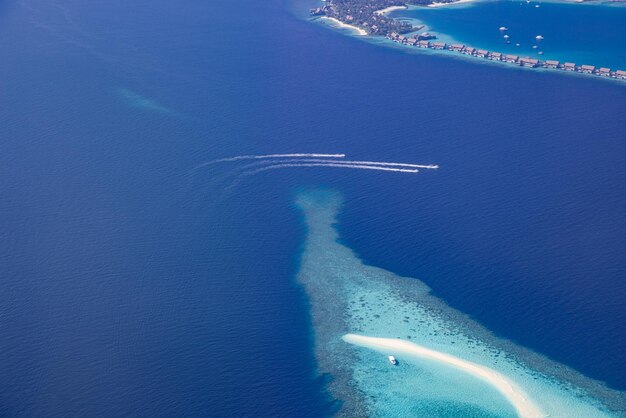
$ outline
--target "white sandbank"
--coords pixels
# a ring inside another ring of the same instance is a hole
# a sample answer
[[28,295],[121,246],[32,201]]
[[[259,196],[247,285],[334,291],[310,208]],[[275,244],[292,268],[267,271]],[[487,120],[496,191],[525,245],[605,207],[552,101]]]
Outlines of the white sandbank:
[[491,385],[503,395],[511,404],[521,418],[535,418],[546,416],[528,397],[526,393],[516,384],[503,375],[487,367],[441,352],[430,349],[405,340],[398,339],[369,337],[355,334],[346,334],[341,338],[346,342],[355,345],[372,349],[387,354],[392,354],[397,357],[403,355],[414,356],[443,363],[458,370],[469,374],[482,380]]
[[398,10],[403,10],[408,8],[405,6],[391,6],[380,10],[375,11],[374,13],[378,15],[384,15],[391,12]]
[[457,1],[445,3],[443,2],[435,2],[428,5],[428,7],[437,8],[449,6],[453,6],[461,4],[468,3],[476,2],[478,0],[457,0]]
[[364,30],[356,26],[347,24],[335,18],[324,16],[319,19],[322,19],[330,21],[336,26],[336,27],[350,29],[354,31],[359,35],[362,36],[366,36],[368,33]]

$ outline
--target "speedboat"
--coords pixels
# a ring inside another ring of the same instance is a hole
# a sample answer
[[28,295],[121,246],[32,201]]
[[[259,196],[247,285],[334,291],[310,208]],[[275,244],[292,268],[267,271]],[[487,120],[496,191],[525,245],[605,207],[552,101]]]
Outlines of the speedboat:
[[397,365],[397,361],[394,356],[390,356],[392,355],[388,356],[389,362],[393,365]]

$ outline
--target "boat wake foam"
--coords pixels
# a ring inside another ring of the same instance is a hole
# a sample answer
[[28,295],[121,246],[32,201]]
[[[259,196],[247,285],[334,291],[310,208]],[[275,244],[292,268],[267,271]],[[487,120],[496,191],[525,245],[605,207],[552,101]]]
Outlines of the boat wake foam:
[[421,169],[438,169],[439,165],[431,164],[419,164],[398,162],[355,160],[343,160],[347,156],[342,153],[327,154],[321,153],[280,153],[275,154],[243,155],[212,160],[198,165],[189,171],[191,179],[202,169],[221,163],[237,162],[249,160],[257,160],[251,164],[237,164],[220,176],[212,178],[211,183],[221,183],[230,178],[234,178],[224,190],[231,190],[241,183],[244,179],[263,172],[280,169],[293,168],[322,167],[380,171],[415,174]]
[[338,158],[344,158],[346,154],[335,154],[313,153],[287,153],[283,154],[275,154],[253,155],[242,155],[212,160],[198,165],[191,170],[195,171],[214,164],[247,160],[256,160],[284,158],[327,158],[331,159]]

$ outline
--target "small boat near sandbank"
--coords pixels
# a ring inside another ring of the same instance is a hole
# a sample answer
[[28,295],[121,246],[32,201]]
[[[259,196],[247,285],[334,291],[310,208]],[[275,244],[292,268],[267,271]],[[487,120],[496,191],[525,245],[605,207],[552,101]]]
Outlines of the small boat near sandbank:
[[392,355],[388,356],[388,358],[389,362],[393,365],[397,365],[398,363],[394,356],[390,356]]

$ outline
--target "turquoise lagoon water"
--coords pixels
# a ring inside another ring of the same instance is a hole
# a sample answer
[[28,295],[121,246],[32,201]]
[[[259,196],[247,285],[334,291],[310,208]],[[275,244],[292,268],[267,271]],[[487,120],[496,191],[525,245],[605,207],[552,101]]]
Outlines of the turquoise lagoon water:
[[[524,398],[540,410],[543,416],[562,417],[594,417],[615,416],[604,404],[622,410],[623,395],[568,368],[514,344],[497,338],[466,316],[451,308],[430,294],[430,289],[419,280],[401,277],[385,270],[364,264],[351,249],[342,244],[334,227],[342,199],[338,193],[319,189],[302,191],[297,198],[298,207],[303,211],[308,232],[298,276],[310,298],[316,342],[316,350],[320,371],[335,376],[329,387],[336,397],[345,401],[338,414],[364,413],[370,416],[508,417],[518,416],[513,406],[492,386],[451,366],[401,352],[354,347],[342,339],[347,333],[404,340],[484,366],[503,375],[525,392]],[[399,366],[393,368],[387,361],[386,355],[394,355],[399,361]]]
[[[400,18],[408,18],[417,20],[426,26],[441,39],[448,42],[459,42],[488,50],[547,59],[610,67],[614,69],[626,69],[626,7],[601,4],[574,4],[553,2],[521,1],[487,1],[436,8],[420,7],[395,12],[389,16]],[[498,30],[502,26],[507,27],[510,38],[510,44],[505,44],[503,34]],[[540,41],[536,41],[537,34],[545,38]],[[536,54],[543,50],[543,55]]]

